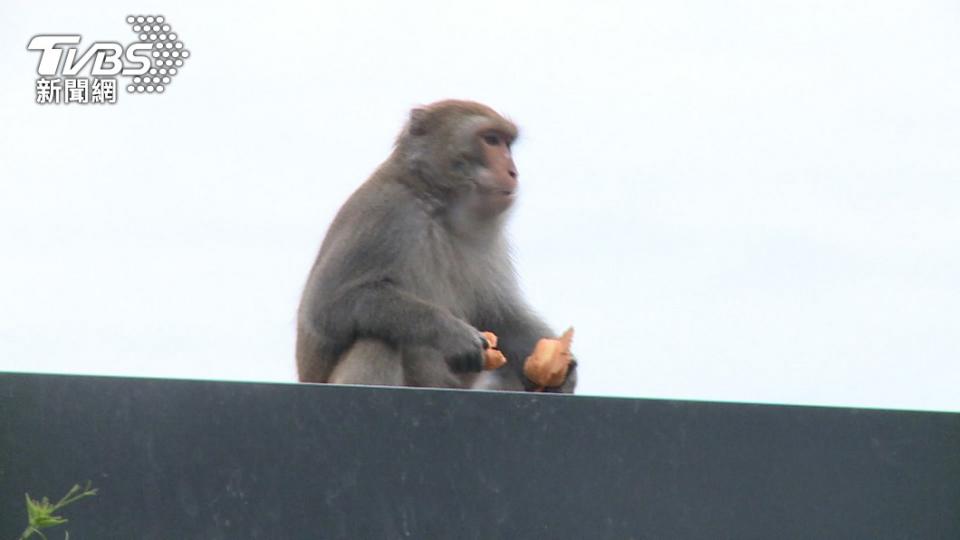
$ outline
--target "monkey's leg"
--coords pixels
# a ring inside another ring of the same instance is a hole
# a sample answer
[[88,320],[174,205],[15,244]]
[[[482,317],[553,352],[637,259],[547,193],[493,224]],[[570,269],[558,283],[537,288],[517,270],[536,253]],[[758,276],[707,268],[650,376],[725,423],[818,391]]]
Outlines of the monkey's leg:
[[341,356],[328,381],[334,384],[348,384],[398,386],[404,385],[404,371],[400,352],[381,341],[373,339],[363,339],[355,342],[346,353]]
[[439,351],[430,347],[406,347],[403,351],[403,366],[405,385],[417,387],[452,388],[465,388],[470,385],[464,382],[465,375],[459,375],[454,373]]
[[[527,390],[521,380],[517,376],[512,374],[508,375],[494,371],[488,371],[482,373],[476,377],[471,386],[471,388],[479,390],[493,390],[522,392]],[[508,374],[513,372],[504,372]]]
[[388,279],[383,279],[361,285],[352,285],[337,293],[334,300],[309,316],[307,322],[316,334],[324,336],[328,343],[341,343],[358,334],[367,339],[375,338],[401,349],[408,347],[431,347],[441,352],[450,367],[457,372],[481,372],[484,364],[483,352],[487,342],[478,330],[445,308],[424,300]]

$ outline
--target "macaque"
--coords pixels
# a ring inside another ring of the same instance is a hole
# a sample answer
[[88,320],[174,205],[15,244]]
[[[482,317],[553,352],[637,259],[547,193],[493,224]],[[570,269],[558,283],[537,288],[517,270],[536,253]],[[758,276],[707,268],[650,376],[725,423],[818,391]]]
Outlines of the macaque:
[[[508,252],[503,226],[518,191],[518,174],[510,149],[519,132],[514,124],[487,106],[475,102],[448,100],[412,110],[390,156],[344,204],[330,226],[311,271],[299,307],[296,355],[299,379],[304,382],[559,392],[572,393],[576,383],[575,361],[553,387],[544,388],[524,375],[524,362],[541,339],[557,336],[527,305],[520,290]],[[492,332],[508,363],[499,369],[484,371],[486,349],[492,345],[482,332]]]

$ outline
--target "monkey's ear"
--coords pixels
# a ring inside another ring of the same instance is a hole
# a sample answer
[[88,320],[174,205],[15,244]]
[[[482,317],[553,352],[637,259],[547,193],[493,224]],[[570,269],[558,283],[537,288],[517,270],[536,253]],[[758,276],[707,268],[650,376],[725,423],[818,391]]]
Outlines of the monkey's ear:
[[411,109],[409,123],[409,134],[415,136],[421,136],[426,134],[428,130],[427,125],[428,111],[424,108],[417,108]]

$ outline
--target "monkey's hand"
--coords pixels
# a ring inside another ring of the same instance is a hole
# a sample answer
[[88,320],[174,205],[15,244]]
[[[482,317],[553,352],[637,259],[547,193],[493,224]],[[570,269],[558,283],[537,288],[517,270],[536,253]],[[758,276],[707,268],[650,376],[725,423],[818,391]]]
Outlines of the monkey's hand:
[[440,349],[450,369],[455,373],[478,372],[483,370],[486,362],[485,357],[485,350],[489,348],[489,341],[477,330],[465,322],[460,321],[459,327],[450,332],[446,332],[441,338]]
[[524,373],[528,379],[539,386],[541,390],[548,388],[559,387],[563,385],[571,371],[576,365],[570,350],[573,334],[573,328],[569,328],[559,339],[543,339],[539,340],[533,352],[526,360],[524,366]]
[[484,352],[484,370],[493,370],[498,369],[507,363],[507,360],[505,356],[497,347],[498,338],[494,333],[486,331],[481,333],[488,343],[488,347]]

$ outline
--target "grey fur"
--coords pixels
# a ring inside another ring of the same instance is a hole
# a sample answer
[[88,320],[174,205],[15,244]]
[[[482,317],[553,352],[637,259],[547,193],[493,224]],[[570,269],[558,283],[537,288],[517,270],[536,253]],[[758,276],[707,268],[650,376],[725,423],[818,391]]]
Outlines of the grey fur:
[[[476,176],[483,173],[482,164],[467,154],[452,157],[429,148],[441,136],[453,141],[443,150],[460,152],[462,133],[413,135],[408,123],[393,154],[344,204],[330,227],[305,287],[298,314],[297,361],[300,380],[318,382],[522,390],[534,387],[522,374],[522,364],[540,338],[556,336],[523,302],[503,232],[504,214],[488,219],[477,219],[468,208],[477,188]],[[478,330],[494,332],[509,363],[503,368],[477,376],[483,364],[484,341]],[[553,391],[572,392],[577,380],[573,371],[564,386]],[[452,159],[449,170],[443,165]]]

